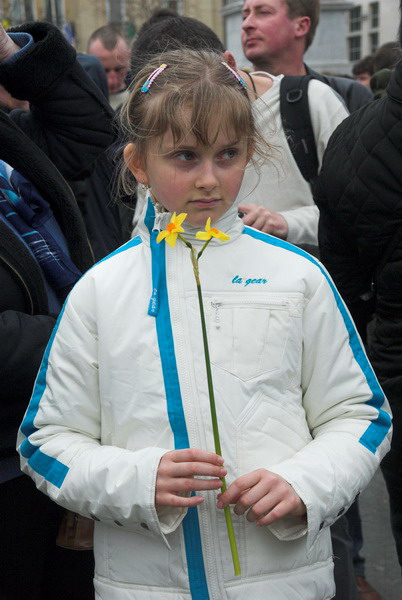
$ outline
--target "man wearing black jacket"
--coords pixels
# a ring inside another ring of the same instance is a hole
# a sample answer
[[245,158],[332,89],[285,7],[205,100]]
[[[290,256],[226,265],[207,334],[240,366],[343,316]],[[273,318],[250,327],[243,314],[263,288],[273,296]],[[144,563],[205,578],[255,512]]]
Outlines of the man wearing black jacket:
[[[93,560],[91,551],[77,553],[55,547],[55,539],[63,511],[35,488],[29,478],[21,474],[15,449],[17,430],[29,401],[35,377],[62,303],[75,280],[93,264],[94,258],[82,217],[70,188],[60,173],[72,178],[91,171],[92,164],[113,139],[110,109],[95,86],[76,62],[75,53],[55,27],[44,23],[32,23],[18,28],[18,32],[9,37],[0,25],[0,80],[15,97],[30,99],[31,111],[13,111],[10,117],[0,111],[0,502],[2,509],[0,524],[0,600],[90,600],[93,596],[92,578]],[[32,242],[36,238],[53,262],[45,261]]]
[[[402,168],[402,59],[396,66],[384,97],[369,104],[354,113],[337,128],[328,144],[316,190],[315,198],[320,210],[319,240],[322,260],[327,267],[348,306],[363,339],[367,338],[366,332],[367,324],[372,320],[367,346],[369,356],[393,411],[394,427],[391,449],[381,466],[389,494],[392,525],[399,561],[402,567],[402,479],[401,475],[402,453]],[[402,21],[399,34],[402,42]]]

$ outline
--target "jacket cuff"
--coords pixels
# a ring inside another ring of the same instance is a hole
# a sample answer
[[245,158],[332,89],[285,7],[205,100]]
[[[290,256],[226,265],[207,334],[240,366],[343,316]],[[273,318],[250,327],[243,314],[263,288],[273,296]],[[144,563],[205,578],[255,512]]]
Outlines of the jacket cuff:
[[64,73],[72,68],[75,63],[76,51],[65,39],[61,32],[52,24],[41,22],[27,23],[9,30],[8,33],[26,33],[32,36],[34,43],[24,47],[23,51],[15,54],[12,61],[6,61],[0,64],[0,82],[12,96],[18,99],[33,101],[41,97],[46,96],[48,88],[54,84]]

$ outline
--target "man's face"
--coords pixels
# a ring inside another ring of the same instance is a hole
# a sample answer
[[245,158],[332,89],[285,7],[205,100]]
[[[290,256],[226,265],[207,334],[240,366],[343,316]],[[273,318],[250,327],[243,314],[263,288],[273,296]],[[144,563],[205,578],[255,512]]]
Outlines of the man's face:
[[105,48],[100,40],[96,40],[92,42],[89,48],[89,53],[98,57],[101,61],[106,72],[109,94],[114,94],[126,88],[125,79],[129,69],[129,50],[125,41],[121,38],[113,50],[109,50]]
[[295,20],[290,19],[288,15],[288,9],[286,3],[281,0],[245,0],[243,8],[243,19],[241,40],[244,53],[247,59],[252,63],[257,62],[261,59],[269,59],[281,56],[285,50],[289,50],[289,46],[294,38],[295,24]]
[[365,73],[361,73],[355,76],[356,81],[357,81],[363,84],[370,89],[370,84],[371,74],[367,72],[363,72]]

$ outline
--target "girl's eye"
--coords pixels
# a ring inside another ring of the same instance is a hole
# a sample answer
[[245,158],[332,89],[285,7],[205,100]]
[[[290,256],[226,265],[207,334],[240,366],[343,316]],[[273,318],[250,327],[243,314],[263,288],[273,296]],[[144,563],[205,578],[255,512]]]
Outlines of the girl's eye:
[[223,151],[221,155],[221,158],[224,159],[234,159],[237,154],[237,150],[235,149],[228,149],[224,151]]
[[190,161],[194,158],[194,154],[192,152],[188,151],[183,151],[176,153],[174,156],[174,158],[178,159],[179,161],[186,162]]

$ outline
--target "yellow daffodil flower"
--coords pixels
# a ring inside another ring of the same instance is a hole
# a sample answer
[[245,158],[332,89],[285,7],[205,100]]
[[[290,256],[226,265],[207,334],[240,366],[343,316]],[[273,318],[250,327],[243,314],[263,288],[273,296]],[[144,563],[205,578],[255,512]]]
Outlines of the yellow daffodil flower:
[[197,232],[196,237],[197,239],[207,241],[213,237],[218,239],[222,241],[226,241],[231,238],[226,234],[213,227],[211,229],[211,218],[208,218],[207,223],[206,221],[205,231]]
[[187,213],[182,213],[177,216],[174,212],[170,223],[166,226],[166,230],[160,232],[157,237],[157,243],[159,243],[164,239],[171,247],[175,247],[176,242],[177,240],[178,234],[184,232],[184,230],[181,226],[183,222],[187,216]]

